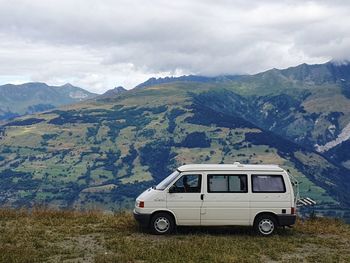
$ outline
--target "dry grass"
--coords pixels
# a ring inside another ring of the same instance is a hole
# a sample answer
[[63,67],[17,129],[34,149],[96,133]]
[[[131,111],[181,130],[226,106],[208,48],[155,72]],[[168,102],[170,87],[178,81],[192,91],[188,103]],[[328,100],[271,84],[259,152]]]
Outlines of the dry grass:
[[333,219],[322,219],[299,221],[294,229],[279,230],[275,236],[269,238],[257,237],[249,227],[227,227],[219,228],[197,227],[178,228],[177,232],[170,236],[155,236],[140,230],[129,212],[109,215],[96,211],[81,212],[73,211],[58,211],[43,209],[35,209],[31,212],[24,210],[10,210],[2,209],[0,213],[0,262],[7,262],[275,262],[350,262],[350,226]]

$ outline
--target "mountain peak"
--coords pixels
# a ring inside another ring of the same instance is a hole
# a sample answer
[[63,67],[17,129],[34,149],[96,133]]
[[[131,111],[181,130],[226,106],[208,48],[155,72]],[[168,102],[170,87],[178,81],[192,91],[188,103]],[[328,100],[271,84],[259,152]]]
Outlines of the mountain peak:
[[110,91],[114,91],[119,93],[127,91],[124,87],[120,86],[114,88]]
[[319,85],[327,83],[337,83],[343,80],[350,81],[350,66],[349,62],[345,61],[338,61],[332,60],[322,64],[308,64],[304,63],[293,67],[290,67],[286,69],[278,70],[279,74],[281,74],[285,77],[298,81],[301,81],[309,83],[313,83]]
[[124,87],[120,86],[118,86],[114,88],[106,91],[106,92],[99,96],[98,95],[98,99],[105,99],[113,97],[118,95],[127,91]]
[[78,87],[76,87],[69,83],[61,86],[50,86],[45,83],[39,82],[31,82],[18,85],[11,84],[0,85],[0,119],[6,119],[10,116],[16,116],[50,109],[58,106],[70,104],[95,97],[96,95]]
[[67,83],[61,86],[62,87],[67,87],[69,88],[76,87],[70,83]]
[[193,82],[208,83],[219,82],[235,80],[243,76],[239,75],[222,75],[211,77],[207,76],[195,75],[185,75],[177,77],[172,76],[168,76],[163,78],[158,78],[152,77],[150,78],[146,81],[136,86],[135,89],[145,88],[148,87],[162,84],[166,84],[176,82]]

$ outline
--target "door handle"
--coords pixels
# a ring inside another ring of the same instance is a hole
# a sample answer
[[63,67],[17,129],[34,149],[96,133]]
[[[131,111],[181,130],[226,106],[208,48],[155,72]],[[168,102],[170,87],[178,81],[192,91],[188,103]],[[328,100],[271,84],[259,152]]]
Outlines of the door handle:
[[201,200],[204,200],[204,194],[201,194],[200,197]]

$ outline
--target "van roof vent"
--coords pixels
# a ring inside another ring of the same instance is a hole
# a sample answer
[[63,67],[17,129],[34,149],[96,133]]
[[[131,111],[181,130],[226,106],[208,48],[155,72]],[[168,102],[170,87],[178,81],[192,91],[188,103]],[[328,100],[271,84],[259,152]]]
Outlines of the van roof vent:
[[239,167],[243,167],[243,165],[239,162],[234,162],[233,165],[235,165]]

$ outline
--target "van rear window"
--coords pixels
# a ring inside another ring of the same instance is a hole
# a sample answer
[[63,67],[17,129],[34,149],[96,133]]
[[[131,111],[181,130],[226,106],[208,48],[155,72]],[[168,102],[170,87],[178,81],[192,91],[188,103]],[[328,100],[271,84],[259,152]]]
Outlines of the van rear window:
[[222,174],[218,175],[212,174],[208,176],[208,192],[227,193],[243,193],[247,192],[247,175],[226,175]]
[[286,192],[285,184],[282,175],[258,175],[254,174],[256,175],[252,175],[252,191],[256,193],[282,193]]

